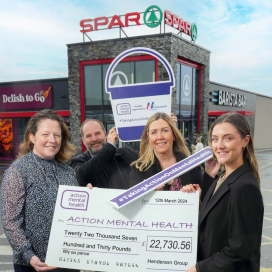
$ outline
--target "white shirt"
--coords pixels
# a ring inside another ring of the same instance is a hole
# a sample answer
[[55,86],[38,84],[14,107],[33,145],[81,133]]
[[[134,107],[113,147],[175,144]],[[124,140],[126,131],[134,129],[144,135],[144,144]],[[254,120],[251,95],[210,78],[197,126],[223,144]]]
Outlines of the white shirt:
[[195,152],[197,152],[203,149],[204,147],[202,143],[201,142],[197,143],[197,145],[195,147]]

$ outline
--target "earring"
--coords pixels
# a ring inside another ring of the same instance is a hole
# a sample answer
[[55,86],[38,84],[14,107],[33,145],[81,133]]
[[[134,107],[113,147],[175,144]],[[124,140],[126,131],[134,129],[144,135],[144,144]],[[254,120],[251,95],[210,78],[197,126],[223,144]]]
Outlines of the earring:
[[174,140],[175,142],[175,137]]

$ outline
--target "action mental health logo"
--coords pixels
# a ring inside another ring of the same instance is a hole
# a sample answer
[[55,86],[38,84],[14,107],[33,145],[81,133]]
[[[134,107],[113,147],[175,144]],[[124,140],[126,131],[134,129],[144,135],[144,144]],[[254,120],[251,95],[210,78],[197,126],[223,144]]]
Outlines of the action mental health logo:
[[63,209],[82,210],[88,211],[87,210],[89,198],[89,194],[87,192],[83,191],[70,190],[66,190],[64,191],[63,191],[60,204]]
[[154,105],[154,102],[151,103],[149,102],[148,101],[146,109],[149,110],[149,109],[153,109]]

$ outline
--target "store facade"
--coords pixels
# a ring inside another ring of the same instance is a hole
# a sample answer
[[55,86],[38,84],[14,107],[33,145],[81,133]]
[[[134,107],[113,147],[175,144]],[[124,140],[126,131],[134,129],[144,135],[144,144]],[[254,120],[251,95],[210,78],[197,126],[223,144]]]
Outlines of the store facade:
[[237,112],[245,116],[250,125],[253,137],[254,137],[255,125],[255,118],[256,102],[257,94],[253,93],[233,87],[224,85],[219,83],[211,82],[209,84],[209,99],[208,122],[208,126],[210,129],[211,124],[220,116],[225,113],[230,112]]
[[15,159],[18,153],[20,143],[22,143],[28,120],[39,111],[47,108],[55,111],[64,118],[67,125],[70,126],[70,118],[68,88],[68,82],[67,78],[62,78],[58,79],[50,79],[13,82],[0,83],[0,162],[5,162],[10,163]]
[[[178,118],[178,123],[179,129],[185,138],[191,138],[194,133],[200,131],[208,132],[208,102],[210,55],[210,51],[199,46],[179,36],[172,33],[164,33],[145,36],[79,43],[67,45],[68,49],[68,86],[70,99],[71,137],[72,142],[78,147],[81,147],[81,139],[79,129],[82,122],[87,118],[92,118],[97,119],[103,122],[107,130],[114,126],[114,121],[109,97],[105,91],[105,76],[108,68],[113,59],[125,50],[135,47],[146,47],[155,50],[164,56],[170,64],[174,72],[176,81],[176,85],[172,93],[172,111]],[[163,81],[168,79],[168,75],[163,65],[153,57],[149,55],[138,55],[125,58],[122,62],[117,65],[111,79],[112,84],[129,84],[150,82],[157,81]],[[131,146],[137,149],[138,143],[126,143],[126,146]]]

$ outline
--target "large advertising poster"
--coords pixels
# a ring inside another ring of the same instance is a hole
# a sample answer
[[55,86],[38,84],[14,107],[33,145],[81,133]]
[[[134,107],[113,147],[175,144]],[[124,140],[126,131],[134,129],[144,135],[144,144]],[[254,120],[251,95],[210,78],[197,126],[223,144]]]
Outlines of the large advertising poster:
[[13,132],[12,119],[0,119],[0,159],[9,160],[13,160],[14,158],[14,151],[13,136]]

